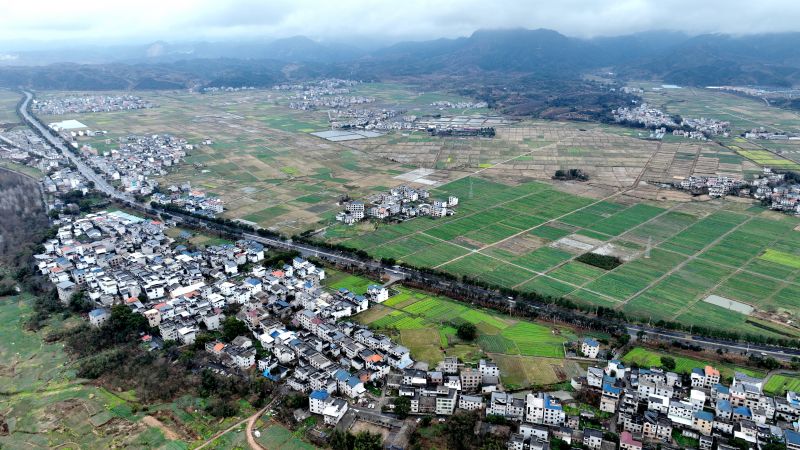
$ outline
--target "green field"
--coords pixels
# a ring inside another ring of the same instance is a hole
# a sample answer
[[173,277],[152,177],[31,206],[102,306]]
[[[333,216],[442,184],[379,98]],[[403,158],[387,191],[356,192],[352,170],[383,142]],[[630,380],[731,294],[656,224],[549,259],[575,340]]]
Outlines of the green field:
[[286,428],[278,423],[270,422],[265,429],[260,430],[261,436],[255,439],[266,448],[272,450],[312,450],[318,448],[308,443],[303,441]]
[[772,395],[781,396],[785,395],[786,391],[791,391],[800,392],[800,375],[796,375],[773,374],[767,381],[764,387],[765,392]]
[[[693,205],[680,204],[620,203],[612,199],[596,200],[561,192],[541,182],[528,182],[512,186],[477,177],[450,182],[431,191],[434,196],[456,195],[462,198],[455,216],[441,220],[417,219],[398,225],[384,225],[372,230],[366,229],[334,240],[354,249],[362,249],[377,257],[390,257],[411,265],[432,267],[495,285],[557,297],[565,297],[581,305],[614,307],[643,320],[664,320],[773,336],[797,334],[783,323],[770,323],[767,327],[759,326],[751,317],[701,301],[711,293],[754,306],[757,310],[783,313],[800,321],[800,302],[792,297],[800,291],[800,257],[795,250],[800,243],[799,219],[719,201]],[[597,269],[574,260],[585,251],[589,248],[610,248],[625,262],[612,270]],[[651,247],[648,258],[643,255],[649,241]],[[472,183],[473,198],[467,198]]]
[[772,249],[768,249],[759,257],[764,260],[772,262],[794,269],[800,269],[800,256]]
[[665,352],[655,351],[636,346],[622,357],[622,361],[627,364],[635,363],[642,367],[661,367],[661,357],[666,356],[672,357],[676,361],[676,366],[674,370],[677,373],[688,373],[695,368],[702,368],[709,364],[718,369],[723,380],[732,377],[736,371],[744,373],[751,376],[760,377],[764,376],[763,372],[745,368],[737,367],[727,364],[707,361],[670,354]]
[[[393,295],[381,305],[373,305],[370,309],[355,316],[356,320],[388,335],[410,349],[413,359],[427,362],[433,367],[446,356],[455,356],[466,362],[475,363],[478,359],[489,357],[505,367],[503,378],[507,386],[525,387],[534,384],[550,384],[564,380],[565,374],[580,370],[563,360],[563,344],[569,339],[578,339],[573,330],[559,327],[555,334],[553,328],[541,324],[519,320],[496,312],[466,305],[447,298],[396,285],[392,289]],[[365,286],[374,282],[355,276],[335,273],[326,281],[328,287]],[[464,342],[456,336],[456,326],[466,322],[475,324],[479,335],[474,342]]]
[[[65,352],[62,343],[45,343],[42,338],[52,332],[73,326],[85,319],[77,317],[51,319],[46,327],[36,333],[24,331],[23,324],[32,315],[30,295],[12,297],[0,297],[0,382],[3,398],[3,416],[9,427],[9,435],[0,436],[0,444],[5,448],[52,448],[59,445],[71,444],[72,448],[105,449],[114,447],[137,448],[188,449],[195,439],[189,437],[179,441],[168,440],[160,429],[148,426],[141,420],[148,414],[158,417],[169,429],[176,430],[173,421],[189,430],[203,441],[239,421],[242,417],[232,417],[221,421],[205,414],[203,410],[206,399],[184,396],[169,403],[150,405],[145,413],[142,409],[134,391],[112,392],[76,377],[74,367]],[[234,448],[245,443],[230,432],[215,442],[213,448]],[[242,404],[241,414],[248,415],[254,410],[248,405]]]
[[16,113],[16,106],[22,97],[20,93],[5,89],[0,89],[0,124],[13,123],[18,123],[19,119]]

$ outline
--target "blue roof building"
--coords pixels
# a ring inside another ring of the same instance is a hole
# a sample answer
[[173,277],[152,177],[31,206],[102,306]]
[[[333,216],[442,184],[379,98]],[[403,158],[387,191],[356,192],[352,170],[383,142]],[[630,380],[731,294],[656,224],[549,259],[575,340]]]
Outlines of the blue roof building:
[[800,448],[800,433],[787,429],[784,434],[786,445],[787,443],[787,448],[791,449],[796,448]]
[[616,387],[609,383],[604,383],[602,389],[604,394],[607,394],[618,398],[621,392],[621,388]]
[[336,382],[347,380],[350,376],[349,372],[346,371],[342,369],[338,369],[334,374],[334,378],[338,381]]
[[695,418],[709,422],[713,422],[714,416],[712,413],[705,411],[698,411],[693,414]]
[[327,391],[323,390],[315,390],[310,393],[310,398],[316,400],[324,401],[328,399],[330,395]]
[[544,397],[544,405],[545,409],[558,410],[562,410],[562,406],[558,402],[558,400],[553,401],[549,394],[545,394]]

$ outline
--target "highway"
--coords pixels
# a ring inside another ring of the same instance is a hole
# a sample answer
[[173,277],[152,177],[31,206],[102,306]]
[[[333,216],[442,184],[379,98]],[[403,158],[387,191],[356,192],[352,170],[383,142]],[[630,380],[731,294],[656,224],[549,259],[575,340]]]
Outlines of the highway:
[[[365,260],[342,252],[330,250],[308,244],[300,244],[287,240],[262,236],[257,234],[243,232],[194,216],[168,211],[177,220],[196,222],[209,229],[230,233],[261,243],[269,247],[297,251],[304,257],[317,257],[336,264],[354,266],[376,272],[390,272],[400,277],[421,280],[432,286],[469,286],[459,281],[447,280],[433,274],[425,273],[412,269],[387,265],[373,259]],[[800,349],[752,344],[745,344],[698,336],[683,332],[660,329],[631,324],[625,324],[628,333],[634,338],[640,330],[654,338],[665,340],[673,340],[702,347],[712,351],[719,349],[759,356],[767,356],[784,361],[800,356]],[[132,196],[118,191],[108,183],[78,156],[70,151],[64,141],[28,112],[28,106],[33,97],[30,92],[24,91],[26,98],[21,104],[19,111],[29,125],[40,132],[45,139],[76,165],[81,174],[94,183],[96,189],[131,208],[156,216],[160,211],[149,206],[136,202]],[[496,292],[473,286],[471,290],[489,297],[495,297],[500,303],[509,303],[513,301]],[[542,308],[535,305],[536,310]]]
[[79,157],[71,151],[61,137],[53,134],[49,128],[48,128],[28,112],[28,107],[34,96],[29,91],[23,91],[26,99],[20,104],[19,112],[29,126],[36,130],[55,148],[75,165],[80,173],[88,180],[94,183],[95,189],[99,190],[115,200],[126,202],[134,202],[133,197],[127,194],[121,193],[108,183]]

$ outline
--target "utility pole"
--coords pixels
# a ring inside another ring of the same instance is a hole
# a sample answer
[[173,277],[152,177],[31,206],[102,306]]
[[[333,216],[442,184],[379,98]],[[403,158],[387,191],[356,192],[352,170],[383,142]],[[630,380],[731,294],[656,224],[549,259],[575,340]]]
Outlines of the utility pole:
[[469,187],[469,199],[473,199],[473,181],[472,177],[469,177],[470,186]]

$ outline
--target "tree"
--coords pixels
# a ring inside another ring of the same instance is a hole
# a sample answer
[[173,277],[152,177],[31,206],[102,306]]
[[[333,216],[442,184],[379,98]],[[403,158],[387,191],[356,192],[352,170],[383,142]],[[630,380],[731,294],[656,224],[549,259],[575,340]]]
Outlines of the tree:
[[383,448],[382,435],[376,433],[372,433],[364,431],[356,434],[353,442],[353,450],[382,450]]
[[215,417],[231,417],[237,414],[239,409],[237,403],[231,400],[213,399],[206,408],[206,411],[210,414]]
[[508,424],[508,421],[505,416],[494,414],[487,414],[485,420],[485,422],[492,424],[499,425],[504,425]]
[[660,358],[661,366],[664,368],[668,370],[674,370],[676,366],[676,362],[674,358],[667,356],[663,356]]
[[368,432],[360,432],[355,435],[349,432],[345,432],[334,430],[331,435],[329,443],[330,447],[334,450],[380,450],[383,448],[382,439],[382,435]]
[[408,415],[410,411],[411,407],[410,401],[409,397],[405,396],[397,396],[394,401],[394,411],[399,419],[405,419]]
[[233,341],[237,337],[243,335],[247,335],[249,331],[245,323],[234,316],[229,316],[224,319],[222,326],[222,340],[229,342]]
[[353,442],[353,435],[347,432],[343,432],[338,430],[334,430],[331,435],[329,443],[333,450],[351,450]]
[[477,336],[477,329],[475,325],[467,322],[462,324],[458,326],[457,331],[457,336],[461,339],[466,341],[470,341],[474,340]]
[[480,450],[504,450],[508,447],[506,444],[500,437],[488,434],[483,438],[483,443]]
[[464,413],[460,412],[451,416],[447,422],[447,426],[445,432],[447,436],[448,448],[456,450],[464,450],[468,449],[470,445],[469,440],[465,439],[466,436],[472,436],[475,425],[477,421],[477,414],[473,412]]
[[84,291],[80,290],[72,294],[69,300],[69,309],[76,313],[87,313],[93,309],[92,301],[87,298]]

